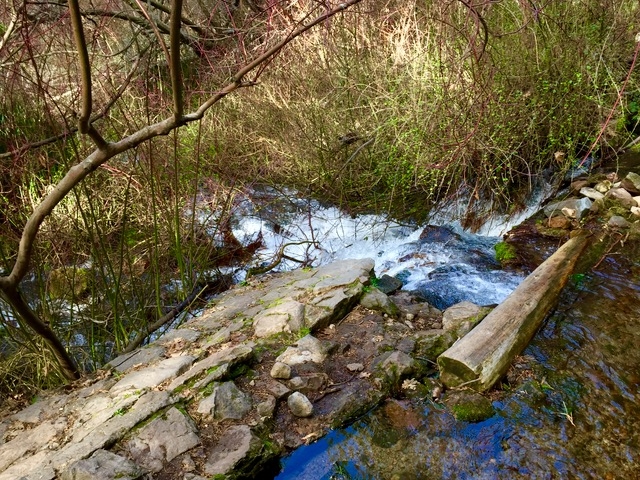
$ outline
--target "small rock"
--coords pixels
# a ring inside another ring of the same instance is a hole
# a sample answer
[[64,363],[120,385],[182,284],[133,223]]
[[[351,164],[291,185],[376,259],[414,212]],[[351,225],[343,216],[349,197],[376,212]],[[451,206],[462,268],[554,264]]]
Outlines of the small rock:
[[579,192],[580,194],[593,200],[597,200],[603,198],[604,198],[604,194],[600,192],[593,188],[584,186],[586,187],[581,188]]
[[630,224],[627,220],[620,216],[615,215],[611,217],[607,223],[607,226],[611,228],[627,228]]
[[570,188],[572,192],[576,192],[580,191],[581,194],[582,192],[581,190],[589,185],[589,181],[587,180],[576,180],[570,184]]
[[415,368],[415,361],[406,353],[399,351],[393,351],[380,365],[381,370],[385,373],[385,375],[391,382],[395,383],[413,373]]
[[415,316],[413,313],[408,313],[406,314],[406,318],[409,322],[410,321],[414,320]]
[[640,217],[640,207],[631,207],[630,212],[635,215]]
[[233,381],[229,381],[218,385],[214,388],[212,394],[200,401],[197,411],[199,413],[212,416],[215,420],[236,419],[241,419],[251,410],[252,406],[251,397],[242,391],[235,385]]
[[299,392],[293,392],[289,397],[287,401],[288,406],[292,414],[297,417],[308,417],[312,415],[313,411],[313,405],[305,395]]
[[570,199],[550,204],[544,208],[544,212],[547,217],[561,216],[563,208],[575,209],[576,213],[576,218],[581,219],[589,210],[593,202],[588,198],[584,197],[579,199]]
[[275,410],[276,404],[276,398],[270,394],[265,401],[259,403],[256,407],[258,415],[262,418],[272,418]]
[[547,225],[549,228],[560,229],[568,229],[571,225],[571,220],[565,216],[556,216],[548,219]]
[[287,379],[291,378],[291,367],[285,363],[281,362],[276,362],[273,366],[270,372],[271,377],[277,379]]
[[399,309],[388,296],[378,289],[376,288],[371,288],[368,292],[363,295],[360,302],[363,307],[373,310],[383,312],[387,316],[397,317],[399,314]]
[[389,295],[395,292],[400,289],[403,285],[402,281],[395,277],[392,277],[384,273],[377,281],[376,288],[385,294]]
[[364,365],[361,363],[349,363],[351,364],[347,364],[346,367],[349,371],[354,372],[360,372],[364,370]]
[[577,217],[577,213],[576,209],[565,207],[561,209],[562,214],[566,217],[572,219],[578,218]]
[[288,395],[292,391],[282,383],[275,381],[267,383],[266,388],[271,394],[275,396],[276,399],[280,399]]
[[295,346],[288,347],[281,355],[277,357],[276,361],[288,364],[288,365],[293,366],[311,362],[321,364],[325,359],[327,355],[327,350],[321,341],[311,335],[307,335],[300,339]]
[[614,200],[625,208],[629,208],[636,205],[636,203],[629,192],[623,188],[612,188],[605,194],[605,198]]
[[629,172],[626,176],[621,183],[622,187],[628,191],[634,193],[640,193],[640,175],[633,172]]
[[633,199],[636,203],[637,206],[640,207],[640,196],[634,196]]
[[604,194],[605,193],[612,187],[612,182],[608,180],[604,180],[596,184],[594,188],[596,191]]

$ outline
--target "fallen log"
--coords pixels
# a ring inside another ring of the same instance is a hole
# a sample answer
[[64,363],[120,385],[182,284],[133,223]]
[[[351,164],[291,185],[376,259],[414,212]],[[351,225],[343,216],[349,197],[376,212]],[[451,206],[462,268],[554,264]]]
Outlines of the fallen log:
[[478,391],[487,390],[506,373],[513,360],[528,344],[550,309],[554,307],[561,292],[573,270],[576,262],[587,243],[587,235],[581,234],[569,240],[527,277],[504,302],[497,307],[470,332],[438,357],[437,361],[440,371],[440,379],[447,387],[456,387],[466,385]]

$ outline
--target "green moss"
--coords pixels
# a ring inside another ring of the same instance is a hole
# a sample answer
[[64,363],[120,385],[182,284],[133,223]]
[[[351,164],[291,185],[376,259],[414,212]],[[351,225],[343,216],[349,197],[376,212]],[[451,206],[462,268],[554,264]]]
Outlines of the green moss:
[[496,255],[496,260],[503,264],[515,259],[516,257],[516,251],[514,246],[509,244],[505,242],[498,242],[494,247]]

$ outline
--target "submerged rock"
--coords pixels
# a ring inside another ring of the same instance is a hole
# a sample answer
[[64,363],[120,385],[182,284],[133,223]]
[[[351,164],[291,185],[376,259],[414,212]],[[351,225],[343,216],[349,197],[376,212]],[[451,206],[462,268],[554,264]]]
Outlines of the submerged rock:
[[449,408],[457,420],[475,423],[485,420],[491,417],[495,414],[495,410],[490,400],[478,393],[470,390],[453,390],[447,392],[443,400],[445,405]]

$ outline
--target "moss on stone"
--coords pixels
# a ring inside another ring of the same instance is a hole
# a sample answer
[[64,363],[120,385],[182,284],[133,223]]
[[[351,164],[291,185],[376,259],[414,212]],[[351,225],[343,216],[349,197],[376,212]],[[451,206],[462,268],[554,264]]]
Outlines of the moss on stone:
[[496,260],[502,264],[507,263],[512,260],[516,259],[516,250],[514,246],[505,242],[498,242],[494,247],[496,254]]

